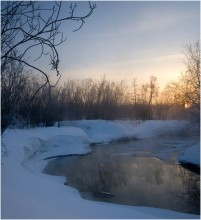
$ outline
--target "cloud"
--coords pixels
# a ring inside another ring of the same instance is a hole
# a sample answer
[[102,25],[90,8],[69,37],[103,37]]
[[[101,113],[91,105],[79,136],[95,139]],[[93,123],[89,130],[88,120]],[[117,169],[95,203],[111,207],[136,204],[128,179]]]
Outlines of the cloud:
[[181,60],[181,62],[184,57],[184,55],[182,54],[171,54],[169,55],[164,55],[152,57],[143,58],[135,60],[135,62],[159,62],[164,61],[177,60]]
[[181,4],[180,2],[169,2],[171,3],[158,2],[157,4],[153,4],[149,7],[143,8],[143,9],[137,18],[138,19],[136,23],[135,30],[140,32],[153,31],[161,30],[169,28],[178,27],[181,23],[185,23],[192,19],[198,19],[197,17],[197,13],[194,11],[189,10],[189,7],[188,2],[186,3]]
[[164,29],[166,29],[176,24],[177,23],[177,19],[175,16],[171,15],[172,16],[167,16],[163,15],[159,12],[148,11],[142,18],[139,18],[139,21],[135,27],[135,30],[139,32],[146,32],[159,30]]

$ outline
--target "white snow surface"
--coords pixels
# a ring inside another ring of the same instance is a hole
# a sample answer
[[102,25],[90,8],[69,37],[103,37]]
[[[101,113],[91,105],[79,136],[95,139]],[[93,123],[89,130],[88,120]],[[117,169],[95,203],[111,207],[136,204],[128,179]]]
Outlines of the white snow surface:
[[91,151],[90,143],[106,142],[124,137],[135,137],[140,138],[155,137],[159,135],[172,134],[179,134],[185,130],[186,122],[170,121],[151,121],[143,123],[137,123],[130,121],[115,121],[115,122],[99,120],[82,120],[80,121],[66,122],[66,126],[58,128],[57,127],[25,129],[7,129],[3,135],[2,141],[6,146],[8,156],[2,158],[1,173],[1,218],[4,219],[32,219],[36,218],[43,219],[58,219],[62,218],[69,219],[75,218],[79,219],[84,218],[90,219],[101,218],[130,218],[134,219],[177,218],[200,218],[196,215],[186,214],[167,210],[143,207],[138,207],[99,202],[85,200],[81,198],[79,192],[75,189],[64,185],[65,178],[43,174],[42,171],[47,162],[46,158],[60,155],[79,154],[85,154]]
[[141,139],[146,138],[151,138],[164,135],[179,135],[185,132],[187,124],[187,121],[180,121],[170,120],[166,121],[156,120],[152,120],[144,122],[140,122],[128,120],[109,121],[101,120],[79,120],[75,121],[69,121],[61,123],[64,125],[68,125],[79,128],[85,131],[89,138],[91,142],[107,142],[112,140],[121,138],[126,137],[133,137]]
[[183,155],[180,157],[180,161],[184,163],[189,163],[194,164],[200,166],[200,143],[198,143],[194,145],[185,150]]

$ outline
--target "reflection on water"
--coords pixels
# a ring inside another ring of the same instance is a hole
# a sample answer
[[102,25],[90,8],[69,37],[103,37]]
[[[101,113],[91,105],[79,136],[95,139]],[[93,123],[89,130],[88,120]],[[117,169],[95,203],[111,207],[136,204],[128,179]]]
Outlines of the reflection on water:
[[66,176],[68,180],[68,185],[78,189],[81,193],[82,197],[87,199],[139,206],[146,206],[169,209],[177,211],[195,214],[200,214],[200,176],[178,165],[165,163],[159,159],[154,157],[139,157],[115,154],[110,150],[104,147],[94,147],[93,152],[86,156],[79,156],[61,157],[50,161],[44,171],[47,174]]

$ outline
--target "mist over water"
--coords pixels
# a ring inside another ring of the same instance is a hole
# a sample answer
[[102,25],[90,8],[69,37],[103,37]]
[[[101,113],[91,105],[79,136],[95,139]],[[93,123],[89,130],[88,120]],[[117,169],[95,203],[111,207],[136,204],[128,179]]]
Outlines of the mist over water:
[[[163,140],[169,147],[166,146],[166,157],[164,157],[164,145],[160,145],[162,140],[156,139],[144,140],[100,146],[93,146],[91,154],[84,156],[75,156],[59,157],[50,161],[44,171],[47,174],[66,176],[67,180],[66,184],[79,190],[82,197],[86,199],[130,205],[139,206],[144,206],[168,209],[180,212],[195,214],[200,214],[200,176],[197,174],[179,165],[177,159],[180,146],[182,142],[178,140]],[[166,159],[163,161],[155,156],[161,151],[161,156]],[[146,151],[148,142],[150,147],[150,152]]]

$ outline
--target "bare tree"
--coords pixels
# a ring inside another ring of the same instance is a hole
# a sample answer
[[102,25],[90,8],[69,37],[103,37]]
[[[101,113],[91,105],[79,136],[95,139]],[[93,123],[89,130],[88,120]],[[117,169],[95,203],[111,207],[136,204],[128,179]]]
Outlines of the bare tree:
[[184,113],[188,115],[185,116],[195,121],[193,122],[199,123],[200,119],[200,46],[199,42],[194,43],[196,44],[186,46],[184,52],[185,56],[185,60],[186,70],[177,81],[169,83],[166,88],[169,92],[169,96],[172,96],[175,104],[182,106],[183,110]]
[[1,132],[3,133],[6,128],[9,124],[12,124],[14,118],[18,117],[19,114],[22,113],[23,109],[22,107],[29,97],[26,95],[27,87],[30,81],[31,76],[29,72],[25,71],[24,68],[23,64],[19,63],[14,60],[12,60],[1,72],[1,111],[2,115],[1,120]]
[[141,107],[140,111],[141,117],[143,120],[151,119],[151,108],[154,98],[158,96],[158,91],[157,78],[155,76],[151,76],[150,78],[150,82],[142,85],[141,88],[141,97],[140,99]]
[[[84,15],[80,16],[76,14],[77,3],[71,4],[69,10],[69,15],[61,13],[61,10],[64,3],[58,2],[53,3],[51,7],[40,5],[40,2],[28,1],[8,1],[6,2],[2,2],[1,17],[1,57],[2,67],[11,60],[16,60],[41,73],[45,76],[46,80],[45,84],[50,84],[49,79],[46,73],[42,70],[27,61],[26,55],[36,47],[40,47],[40,52],[36,60],[42,58],[40,57],[49,55],[50,63],[52,70],[55,70],[58,76],[60,76],[59,67],[59,61],[60,63],[59,55],[56,47],[66,40],[64,37],[60,27],[62,22],[69,21],[77,21],[81,23],[78,28],[73,31],[79,30],[83,25],[85,21],[93,12],[97,5],[92,5],[89,1],[89,11]],[[16,50],[20,53],[17,57],[13,55]]]
[[139,96],[138,92],[139,94],[137,82],[136,78],[134,78],[132,84],[133,88],[132,92],[133,90],[133,105],[134,109],[133,110],[135,119],[136,117],[137,119],[137,104],[139,97],[137,96]]
[[[77,11],[78,6],[77,3],[71,3],[64,13],[64,8],[69,3],[65,2],[49,2],[31,1],[5,1],[1,3],[1,71],[4,72],[9,68],[7,66],[11,64],[15,61],[28,68],[33,70],[33,72],[42,74],[44,79],[42,84],[35,88],[35,92],[29,101],[31,103],[40,89],[47,85],[51,88],[55,86],[61,77],[61,73],[59,71],[59,66],[60,60],[57,47],[63,43],[66,39],[63,34],[62,29],[62,24],[68,21],[79,23],[78,27],[73,30],[78,31],[84,24],[86,19],[91,15],[96,7],[96,4],[92,4],[88,2],[87,10],[82,15]],[[48,58],[51,69],[56,72],[58,79],[54,84],[51,83],[46,71],[35,64],[37,60],[39,60],[43,57]],[[38,54],[34,62],[30,62],[29,56],[37,48]]]
[[185,96],[186,102],[186,107],[188,107],[187,104],[188,105],[196,109],[199,109],[200,105],[200,44],[201,43],[197,42],[193,45],[187,45],[184,52],[186,60],[185,58],[186,71],[182,76],[182,77],[181,81],[184,83],[186,92],[183,87],[181,89]]

